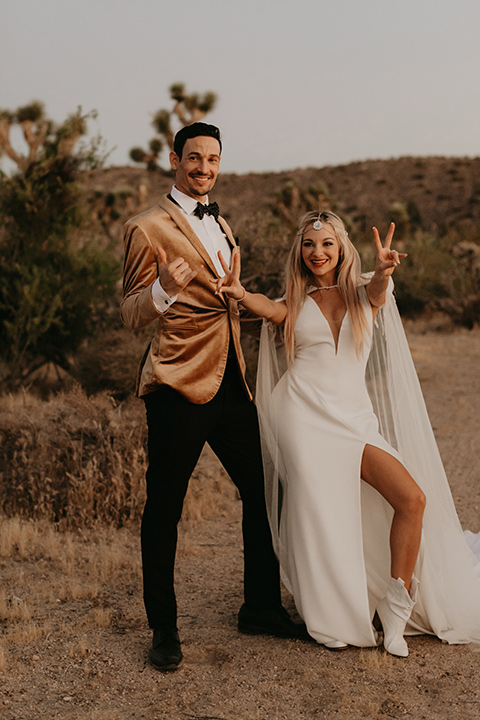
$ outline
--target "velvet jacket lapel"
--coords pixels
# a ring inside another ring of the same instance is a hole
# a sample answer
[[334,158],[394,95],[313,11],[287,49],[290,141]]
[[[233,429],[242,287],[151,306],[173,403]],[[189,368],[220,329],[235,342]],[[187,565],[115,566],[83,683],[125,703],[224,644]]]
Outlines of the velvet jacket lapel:
[[[182,232],[202,258],[205,264],[211,271],[216,279],[220,277],[213,263],[209,254],[206,250],[202,243],[192,229],[185,215],[179,207],[165,195],[160,199],[159,204],[161,208],[167,212],[181,230]],[[230,229],[221,216],[218,220],[232,247],[236,247],[236,242]],[[222,299],[226,299],[222,294]]]

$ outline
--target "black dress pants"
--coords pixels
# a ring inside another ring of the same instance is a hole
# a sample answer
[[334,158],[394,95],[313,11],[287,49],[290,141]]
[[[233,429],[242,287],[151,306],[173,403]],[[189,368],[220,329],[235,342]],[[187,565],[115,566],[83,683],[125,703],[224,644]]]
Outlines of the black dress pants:
[[166,385],[145,396],[148,430],[148,443],[147,498],[142,521],[141,536],[145,607],[150,627],[154,629],[176,625],[177,608],[174,586],[174,567],[177,542],[177,529],[189,480],[206,441],[216,454],[239,491],[243,506],[242,527],[244,550],[244,600],[254,606],[274,606],[280,604],[280,587],[278,563],[273,550],[265,503],[263,473],[257,415],[254,403],[249,400],[241,383],[237,362],[230,357],[221,386],[213,399],[202,405],[190,403],[179,393]]

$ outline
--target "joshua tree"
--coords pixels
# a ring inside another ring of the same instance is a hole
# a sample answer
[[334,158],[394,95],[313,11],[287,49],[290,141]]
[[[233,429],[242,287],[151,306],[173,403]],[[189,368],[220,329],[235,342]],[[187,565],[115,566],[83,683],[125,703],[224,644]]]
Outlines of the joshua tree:
[[134,162],[146,164],[149,170],[155,170],[162,169],[158,162],[161,153],[166,145],[169,149],[173,149],[173,141],[175,132],[172,128],[172,119],[176,116],[178,122],[183,126],[199,121],[209,112],[213,110],[217,100],[216,94],[210,91],[201,96],[194,92],[187,96],[184,83],[175,83],[169,88],[170,96],[174,103],[172,110],[161,109],[156,112],[151,123],[156,132],[156,136],[150,141],[147,151],[140,147],[135,147],[130,150],[130,157]]
[[[0,332],[0,386],[3,380],[8,387],[14,387],[27,379],[30,372],[48,361],[68,369],[74,352],[101,320],[115,287],[117,264],[109,247],[99,242],[91,227],[86,225],[80,181],[86,171],[101,164],[102,159],[97,151],[100,140],[93,140],[91,146],[76,148],[79,138],[87,132],[87,119],[94,114],[82,115],[81,108],[58,127],[46,118],[42,103],[36,101],[14,112],[4,111],[0,113],[0,148],[18,166],[10,176],[0,172]],[[14,149],[10,141],[10,129],[15,123],[21,126],[28,150],[23,154]]]
[[[36,163],[55,157],[59,159],[72,157],[79,139],[87,133],[87,119],[96,117],[95,110],[84,116],[80,107],[73,113],[60,125],[55,125],[53,121],[46,117],[43,103],[36,100],[14,111],[6,110],[0,110],[0,155],[7,155],[17,166],[19,171],[24,175]],[[27,148],[24,154],[16,150],[11,143],[10,132],[14,125],[20,125]]]
[[[50,128],[49,121],[45,119],[43,104],[37,100],[13,112],[6,110],[0,110],[0,153],[6,155],[15,163],[22,172],[26,172],[29,166],[36,160],[39,149],[44,144]],[[28,155],[21,155],[12,146],[10,140],[10,129],[15,124],[20,125],[26,142],[28,146]]]
[[298,223],[298,219],[307,211],[315,210],[321,211],[333,209],[328,188],[323,182],[307,188],[299,187],[295,179],[286,179],[280,189],[276,194],[276,204],[271,206],[272,212],[279,217],[287,224],[290,229],[295,229]]

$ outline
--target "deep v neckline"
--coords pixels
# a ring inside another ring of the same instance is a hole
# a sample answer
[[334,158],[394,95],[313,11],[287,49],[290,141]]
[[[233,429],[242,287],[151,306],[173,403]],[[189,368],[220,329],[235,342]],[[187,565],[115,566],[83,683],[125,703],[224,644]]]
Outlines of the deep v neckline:
[[334,329],[320,306],[313,297],[309,294],[307,296],[317,307],[328,326],[330,331],[334,346],[335,352],[335,356],[339,355],[338,354],[338,350],[340,338],[346,315],[348,314],[346,308],[339,327],[337,336],[335,337]]

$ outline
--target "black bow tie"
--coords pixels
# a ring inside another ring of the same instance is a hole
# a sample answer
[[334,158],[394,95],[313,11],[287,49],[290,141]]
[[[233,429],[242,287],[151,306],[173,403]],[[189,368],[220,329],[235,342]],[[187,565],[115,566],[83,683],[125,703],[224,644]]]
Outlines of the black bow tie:
[[219,205],[215,202],[211,203],[207,205],[202,204],[198,201],[193,213],[202,220],[205,214],[213,216],[217,221],[219,214]]

